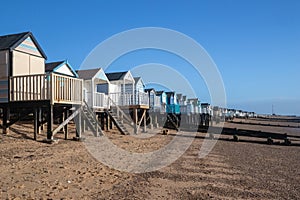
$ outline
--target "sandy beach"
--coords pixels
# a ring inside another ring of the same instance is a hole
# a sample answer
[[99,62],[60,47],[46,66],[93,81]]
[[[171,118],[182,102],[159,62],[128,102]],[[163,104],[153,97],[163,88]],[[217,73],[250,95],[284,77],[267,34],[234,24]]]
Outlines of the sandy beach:
[[[11,127],[9,135],[0,134],[0,153],[1,159],[0,168],[1,172],[0,179],[0,199],[7,199],[300,199],[300,146],[269,145],[255,142],[255,137],[243,142],[234,142],[228,134],[222,136],[208,156],[202,159],[198,157],[200,147],[203,142],[204,133],[198,133],[192,144],[184,154],[172,164],[156,171],[144,173],[128,173],[109,168],[94,158],[87,150],[82,142],[71,140],[74,135],[74,126],[70,125],[70,140],[65,140],[63,134],[58,134],[59,142],[54,144],[43,143],[46,134],[38,135],[38,141],[32,140],[33,136],[32,123],[16,123]],[[105,134],[117,146],[126,150],[136,152],[152,151],[160,148],[170,142],[177,133],[171,130],[169,135],[158,134],[146,139],[139,139],[126,135],[120,135],[115,129]],[[263,131],[272,131],[278,133],[291,133],[300,136],[300,128],[291,128],[300,122],[279,122],[290,126],[277,127],[265,125],[250,125],[246,123],[266,123],[264,119],[246,120],[235,119],[234,123],[226,123],[225,127],[236,128],[259,129]],[[272,120],[271,125],[279,121]],[[241,121],[245,124],[236,123]]]

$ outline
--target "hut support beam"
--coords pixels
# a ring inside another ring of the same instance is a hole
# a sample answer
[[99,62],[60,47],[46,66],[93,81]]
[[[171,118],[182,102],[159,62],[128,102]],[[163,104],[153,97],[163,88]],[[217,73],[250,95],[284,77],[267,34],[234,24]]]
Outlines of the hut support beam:
[[[65,140],[69,139],[68,138],[68,125],[67,123],[64,127]],[[68,119],[69,115],[69,111],[67,108],[64,112],[64,119]]]
[[9,128],[8,124],[9,116],[9,107],[5,107],[4,109],[3,107],[3,120],[2,124],[3,122],[2,126],[3,130],[3,134],[9,134]]
[[138,130],[137,121],[138,123],[137,109],[135,108],[133,108],[133,113],[134,127],[134,134],[137,134]]
[[39,115],[38,108],[34,108],[34,140],[37,140],[37,135],[39,131],[38,132],[39,126]]
[[47,120],[47,139],[49,140],[53,140],[53,136],[52,132],[53,128],[53,106],[51,103],[48,107]]
[[76,125],[80,126],[77,128],[76,129],[76,136],[77,138],[81,138],[82,129],[81,125],[82,127],[82,115],[80,111],[77,116],[78,118],[78,123]]

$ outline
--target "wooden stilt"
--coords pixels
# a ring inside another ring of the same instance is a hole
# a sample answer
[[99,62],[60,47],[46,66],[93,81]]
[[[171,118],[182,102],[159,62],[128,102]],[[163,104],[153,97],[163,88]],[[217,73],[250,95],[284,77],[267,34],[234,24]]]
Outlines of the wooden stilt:
[[[64,127],[65,140],[69,139],[68,138],[68,125],[67,123]],[[64,119],[67,119],[69,116],[69,111],[67,107],[64,112]]]
[[82,128],[81,129],[82,132],[84,132],[89,129],[88,128],[86,125],[87,124],[86,121],[88,119],[83,119],[80,123]]
[[144,109],[143,114],[143,119],[144,123],[143,132],[147,132],[147,120],[146,113],[146,109]]
[[109,121],[109,129],[113,129],[113,123],[111,119],[109,118],[111,117],[108,117]]
[[137,109],[135,108],[133,108],[133,113],[134,127],[134,134],[137,134],[138,133],[137,122],[138,122]]
[[106,129],[108,132],[109,128],[109,115],[107,114],[106,113],[105,118]]
[[[98,127],[98,123],[96,123],[95,124],[96,135],[98,138],[99,135],[99,133],[98,130],[99,132]],[[96,113],[96,121],[98,122],[98,115]]]
[[[60,124],[64,122],[66,118],[65,117],[65,113],[64,112],[66,108],[64,106],[62,113],[60,115],[61,122],[60,120],[59,124]],[[64,133],[64,129],[63,127],[60,131],[60,132]]]
[[154,119],[154,126],[157,128],[159,128],[158,117],[158,116],[155,112]]
[[149,114],[150,124],[149,123],[150,130],[153,130],[153,115]]
[[42,108],[39,108],[38,111],[38,134],[42,133],[41,132],[42,129],[43,131],[42,117]]
[[105,127],[104,126],[104,113],[100,113],[100,120],[101,128],[103,131]]
[[53,136],[52,132],[53,128],[53,105],[50,104],[48,107],[47,120],[47,139],[49,140],[53,140]]
[[82,119],[82,115],[80,111],[78,115],[77,114],[78,120],[78,126],[79,126],[76,130],[76,136],[77,138],[81,138],[82,129],[81,125],[82,127],[82,121],[85,121],[83,120]]
[[9,121],[9,107],[5,107],[4,109],[3,107],[3,123],[2,125],[3,129],[3,134],[9,134],[8,119]]
[[39,128],[38,124],[39,118],[38,108],[34,108],[34,140],[37,140],[38,126]]

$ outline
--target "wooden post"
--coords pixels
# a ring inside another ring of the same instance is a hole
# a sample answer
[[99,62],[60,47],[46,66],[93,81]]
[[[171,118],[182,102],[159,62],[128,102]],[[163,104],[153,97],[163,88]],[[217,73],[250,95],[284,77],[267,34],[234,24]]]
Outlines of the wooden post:
[[144,127],[143,132],[147,132],[147,119],[146,114],[146,110],[145,108],[143,112],[144,122]]
[[76,136],[77,138],[81,138],[82,129],[81,125],[82,127],[82,117],[81,110],[77,116],[78,120],[78,126],[79,126],[76,130]]
[[150,124],[149,123],[150,129],[151,130],[153,130],[153,118],[152,120],[153,116],[150,112],[149,114]]
[[7,124],[7,123],[9,119],[9,114],[10,116],[9,111],[9,107],[5,107],[4,109],[3,107],[3,126],[2,124],[3,130],[3,134],[9,134],[9,128]]
[[39,117],[38,122],[38,134],[42,133],[41,132],[42,129],[43,131],[43,126],[42,119],[43,121],[42,112],[42,108],[39,108],[38,111],[38,119]]
[[99,115],[95,114],[96,115],[96,119],[94,120],[96,120],[95,127],[96,133],[96,137],[100,136],[97,134],[99,134],[98,129],[98,116]]
[[110,118],[109,116],[109,129],[113,129],[113,124],[111,119]]
[[53,140],[53,136],[52,132],[53,128],[53,106],[51,103],[48,107],[47,120],[47,139],[49,140]]
[[107,114],[106,113],[105,118],[106,129],[108,132],[109,128],[109,115]]
[[38,125],[39,117],[38,108],[34,108],[34,140],[37,140],[37,135],[39,127]]
[[104,130],[105,129],[104,124],[104,114],[106,113],[101,113],[100,116],[101,129]]
[[[66,141],[68,138],[68,125],[67,123],[64,127],[65,139]],[[69,116],[69,111],[67,107],[64,112],[64,119],[67,119]]]
[[81,131],[84,132],[87,130],[86,121],[88,119],[83,119],[80,123],[81,127]]
[[138,123],[137,109],[135,108],[133,108],[133,113],[134,127],[134,134],[137,134],[138,130],[137,129],[137,121]]

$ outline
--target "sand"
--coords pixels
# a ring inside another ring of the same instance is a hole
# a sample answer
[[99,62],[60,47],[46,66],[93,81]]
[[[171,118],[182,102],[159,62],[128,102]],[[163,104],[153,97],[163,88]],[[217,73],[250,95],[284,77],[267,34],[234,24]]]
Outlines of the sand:
[[[252,142],[234,142],[230,140],[230,136],[222,136],[223,140],[219,140],[208,156],[202,159],[198,157],[200,147],[203,142],[204,133],[200,133],[185,153],[172,164],[156,171],[138,174],[120,171],[110,168],[95,159],[87,150],[83,142],[63,139],[63,134],[58,134],[59,142],[54,144],[43,143],[46,134],[38,135],[38,141],[32,140],[33,136],[32,123],[19,123],[12,126],[9,135],[0,134],[0,189],[0,199],[7,199],[300,199],[300,146],[292,146],[270,145]],[[169,143],[176,134],[175,130],[168,135],[159,134],[147,139],[138,139],[131,136],[123,136],[114,130],[107,133],[107,137],[117,146],[131,152],[149,152],[156,150]],[[258,128],[264,131],[284,132],[300,135],[298,128],[249,125],[234,123],[225,123],[226,127]],[[74,137],[74,127],[72,124],[70,130],[70,138]],[[257,118],[254,122],[260,122]]]

